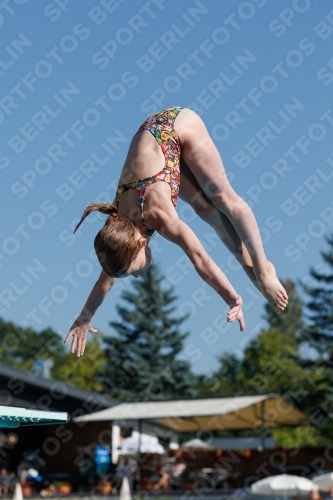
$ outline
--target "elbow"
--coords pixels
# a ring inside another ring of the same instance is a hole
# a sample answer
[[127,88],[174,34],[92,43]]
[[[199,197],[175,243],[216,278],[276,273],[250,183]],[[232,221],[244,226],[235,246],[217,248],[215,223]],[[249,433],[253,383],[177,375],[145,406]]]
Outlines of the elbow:
[[114,285],[114,284],[116,280],[115,278],[111,278],[107,279],[98,279],[95,286],[102,290],[104,293],[108,293]]

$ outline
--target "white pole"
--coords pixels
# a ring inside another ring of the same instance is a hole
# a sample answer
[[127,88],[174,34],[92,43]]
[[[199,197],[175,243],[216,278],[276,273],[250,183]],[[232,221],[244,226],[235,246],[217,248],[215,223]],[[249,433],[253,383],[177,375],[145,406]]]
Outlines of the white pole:
[[118,462],[119,454],[119,450],[117,449],[120,443],[120,427],[117,423],[113,422],[112,425],[112,463],[115,464]]

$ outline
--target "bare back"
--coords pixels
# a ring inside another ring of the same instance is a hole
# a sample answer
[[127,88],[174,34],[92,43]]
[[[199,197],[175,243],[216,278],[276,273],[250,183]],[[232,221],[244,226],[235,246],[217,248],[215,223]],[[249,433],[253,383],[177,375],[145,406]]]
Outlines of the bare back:
[[[138,133],[133,137],[122,172],[120,177],[116,200],[120,216],[128,216],[133,222],[138,223],[140,219],[149,218],[156,209],[163,210],[175,216],[175,208],[177,203],[180,180],[180,161],[181,149],[180,140],[173,125],[182,108],[175,108],[169,108],[149,117],[140,128]],[[148,229],[147,225],[143,223],[144,228]]]
[[137,179],[145,178],[154,175],[162,169],[164,164],[164,157],[159,145],[150,132],[146,130],[142,131],[142,132],[135,134],[131,142],[123,168],[119,180],[119,185],[127,184]]

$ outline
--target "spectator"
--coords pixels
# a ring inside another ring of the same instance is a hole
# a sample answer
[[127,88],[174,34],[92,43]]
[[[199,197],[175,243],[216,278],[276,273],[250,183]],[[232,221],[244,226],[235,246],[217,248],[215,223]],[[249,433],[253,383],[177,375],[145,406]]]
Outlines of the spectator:
[[326,497],[325,496],[326,500],[330,500],[333,499],[333,487],[332,487],[329,492],[327,496]]
[[26,480],[28,473],[29,465],[23,460],[21,460],[17,468],[17,475],[19,479],[20,483],[24,483]]
[[310,494],[310,500],[323,500],[320,494],[318,489],[313,489]]
[[181,475],[185,472],[186,466],[180,458],[176,458],[174,464],[169,469],[169,466],[162,467],[161,473],[161,477],[157,484],[155,484],[154,489],[158,489],[162,487],[164,492],[168,491],[169,487],[170,480],[175,479],[180,479]]
[[43,497],[47,497],[54,496],[57,492],[57,490],[55,486],[51,483],[47,484],[49,485],[44,485],[44,487],[40,490],[39,494]]
[[6,468],[2,467],[0,470],[0,495],[5,494],[6,496],[9,492],[8,483],[8,481],[10,477]]
[[115,479],[120,486],[124,477],[127,477],[129,482],[131,492],[132,490],[133,492],[133,480],[135,473],[135,469],[129,465],[128,459],[125,459],[123,465],[119,462],[116,468],[115,473]]

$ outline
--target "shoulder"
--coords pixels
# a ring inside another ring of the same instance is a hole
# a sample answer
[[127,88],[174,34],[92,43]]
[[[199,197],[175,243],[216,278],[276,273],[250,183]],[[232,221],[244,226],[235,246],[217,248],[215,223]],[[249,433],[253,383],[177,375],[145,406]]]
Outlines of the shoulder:
[[144,216],[145,222],[148,227],[152,227],[157,230],[159,229],[159,225],[165,225],[166,221],[173,219],[178,219],[177,213],[171,199],[171,193],[170,186],[165,182],[157,182],[149,187],[146,193],[144,208]]
[[153,228],[161,234],[163,235],[163,231],[170,227],[172,227],[180,220],[176,211],[171,202],[169,207],[160,207],[156,206],[151,210],[144,213],[144,219],[147,226]]

